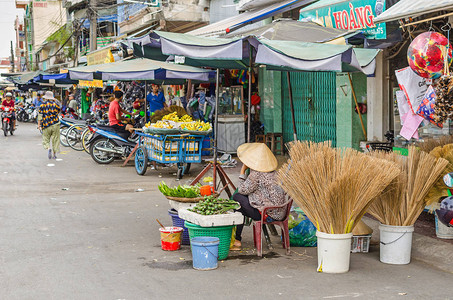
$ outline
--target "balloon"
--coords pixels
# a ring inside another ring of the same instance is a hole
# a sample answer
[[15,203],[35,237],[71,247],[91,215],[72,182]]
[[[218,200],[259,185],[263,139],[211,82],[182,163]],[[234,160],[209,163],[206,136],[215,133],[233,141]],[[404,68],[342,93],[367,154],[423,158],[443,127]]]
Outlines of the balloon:
[[444,65],[444,49],[446,49],[446,53],[448,53],[448,66],[450,66],[452,62],[452,52],[451,45],[446,37],[439,33],[431,31],[423,33],[418,36],[413,40],[408,49],[407,57],[410,68],[418,75],[425,78],[436,79],[443,75]]

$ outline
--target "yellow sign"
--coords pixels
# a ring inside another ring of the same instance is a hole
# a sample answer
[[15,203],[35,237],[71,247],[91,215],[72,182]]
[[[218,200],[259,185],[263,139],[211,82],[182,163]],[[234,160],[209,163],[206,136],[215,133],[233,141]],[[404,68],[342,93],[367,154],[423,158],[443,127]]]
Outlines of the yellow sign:
[[103,81],[101,80],[91,80],[93,81],[85,80],[79,80],[79,87],[88,87],[103,88]]
[[109,48],[101,50],[91,53],[87,54],[87,65],[93,65],[109,63],[114,62],[114,58],[110,48]]

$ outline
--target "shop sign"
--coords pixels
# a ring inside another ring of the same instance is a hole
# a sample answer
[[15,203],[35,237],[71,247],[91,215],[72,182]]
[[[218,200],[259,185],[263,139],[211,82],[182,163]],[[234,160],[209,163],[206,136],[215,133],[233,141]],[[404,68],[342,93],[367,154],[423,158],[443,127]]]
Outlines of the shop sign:
[[33,7],[36,7],[47,8],[47,0],[34,0],[33,3]]
[[93,65],[109,63],[114,62],[114,58],[110,48],[106,48],[108,49],[104,49],[87,54],[87,65]]
[[386,23],[375,24],[373,19],[385,10],[385,0],[352,0],[350,1],[344,1],[329,6],[328,5],[310,10],[308,6],[300,11],[300,20],[305,19],[310,19],[326,27],[329,27],[353,31],[358,30],[362,30],[369,35],[368,38],[377,39],[386,39]]
[[91,80],[93,81],[85,80],[79,80],[79,87],[90,87],[99,88],[103,88],[103,81],[101,80]]

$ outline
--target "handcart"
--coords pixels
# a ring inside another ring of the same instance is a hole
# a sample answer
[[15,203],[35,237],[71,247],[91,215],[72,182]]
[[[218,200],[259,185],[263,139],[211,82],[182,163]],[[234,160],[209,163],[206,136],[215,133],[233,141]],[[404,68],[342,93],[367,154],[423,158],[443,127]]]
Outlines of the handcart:
[[178,167],[177,176],[178,180],[182,178],[184,174],[188,172],[192,163],[200,163],[201,161],[202,143],[204,136],[200,135],[190,135],[186,134],[172,135],[165,135],[149,134],[137,132],[139,136],[138,147],[135,154],[135,166],[136,170],[139,175],[145,175],[149,162],[153,161],[162,164],[176,164]]

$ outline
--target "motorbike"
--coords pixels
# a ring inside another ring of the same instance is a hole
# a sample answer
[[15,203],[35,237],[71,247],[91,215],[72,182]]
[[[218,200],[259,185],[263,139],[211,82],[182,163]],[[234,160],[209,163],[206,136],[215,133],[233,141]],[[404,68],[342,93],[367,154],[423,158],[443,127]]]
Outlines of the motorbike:
[[14,129],[13,122],[13,118],[14,108],[8,107],[3,107],[2,109],[3,111],[1,115],[2,123],[2,129],[4,133],[4,136],[7,136],[8,130],[10,133],[10,135],[13,135]]
[[28,120],[28,116],[24,107],[20,106],[17,106],[16,109],[16,117],[17,121],[22,122],[27,122]]
[[[123,157],[128,157],[135,147],[139,137],[138,135],[133,138],[130,137],[130,133],[127,131],[117,131],[111,127],[106,125],[102,125],[98,124],[89,124],[88,127],[92,134],[91,138],[85,143],[90,150],[90,154],[95,162],[99,164],[108,164],[114,161],[115,159]],[[139,114],[132,117],[131,122],[136,127],[144,127],[144,121],[143,114]]]
[[109,164],[118,158],[124,157],[128,157],[135,147],[137,142],[138,136],[134,140],[129,139],[130,132],[124,131],[116,131],[113,127],[102,125],[90,125],[88,126],[93,133],[91,139],[86,143],[89,147],[91,156],[96,163],[101,164]]

